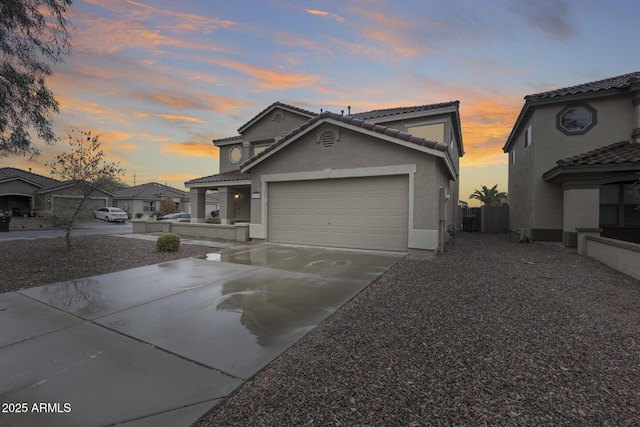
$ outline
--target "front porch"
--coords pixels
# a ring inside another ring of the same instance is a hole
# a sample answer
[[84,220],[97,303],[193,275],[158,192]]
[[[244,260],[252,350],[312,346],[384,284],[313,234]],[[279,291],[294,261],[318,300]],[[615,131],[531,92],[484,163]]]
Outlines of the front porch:
[[191,201],[191,223],[206,223],[208,218],[213,218],[210,212],[206,212],[206,195],[215,191],[219,201],[219,216],[221,225],[228,225],[239,220],[249,222],[251,215],[251,185],[250,174],[237,171],[233,171],[192,180],[185,183],[186,187],[190,189]]

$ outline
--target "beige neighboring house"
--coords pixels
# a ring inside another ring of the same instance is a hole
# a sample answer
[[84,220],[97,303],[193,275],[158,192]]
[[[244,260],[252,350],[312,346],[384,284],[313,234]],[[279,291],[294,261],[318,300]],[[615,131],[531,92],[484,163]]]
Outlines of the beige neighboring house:
[[185,182],[191,192],[192,222],[203,222],[205,218],[205,193],[217,189],[220,202],[220,217],[223,224],[234,218],[249,218],[251,239],[280,243],[397,251],[428,255],[440,249],[446,238],[445,226],[458,223],[457,202],[459,198],[459,158],[464,154],[460,124],[459,101],[446,103],[386,109],[354,114],[316,113],[279,102],[273,103],[238,129],[240,135],[212,141],[220,148],[220,173]]
[[10,215],[19,216],[34,216],[37,214],[36,209],[35,195],[36,191],[59,185],[60,181],[27,171],[10,167],[0,168],[0,212],[9,212]]
[[603,229],[602,236],[613,237],[640,233],[640,212],[634,208],[640,203],[629,191],[630,185],[639,179],[640,165],[640,71],[601,80],[526,96],[524,105],[503,149],[509,156],[509,183],[510,229],[536,241],[558,241],[569,247],[577,245],[577,229]]
[[152,215],[160,210],[160,203],[162,199],[168,197],[172,199],[176,205],[176,211],[190,213],[190,200],[189,193],[172,187],[154,182],[151,182],[121,189],[115,192],[113,199],[113,206],[120,208],[132,216],[137,213],[141,213],[146,216]]
[[[10,167],[0,168],[0,211],[7,212],[15,216],[34,216],[50,218],[53,213],[61,214],[77,206],[77,201],[82,197],[76,184],[72,182],[63,182],[27,171]],[[82,211],[91,212],[99,207],[110,206],[112,193],[98,189],[94,193],[86,203]]]
[[64,182],[59,182],[55,185],[35,191],[35,205],[38,216],[49,218],[53,215],[60,217],[69,217],[75,210],[79,202],[83,197],[81,186],[90,186],[94,189],[86,192],[92,191],[91,196],[87,198],[77,219],[90,219],[93,215],[93,211],[102,207],[110,206],[113,193],[94,187],[83,181],[68,181]]

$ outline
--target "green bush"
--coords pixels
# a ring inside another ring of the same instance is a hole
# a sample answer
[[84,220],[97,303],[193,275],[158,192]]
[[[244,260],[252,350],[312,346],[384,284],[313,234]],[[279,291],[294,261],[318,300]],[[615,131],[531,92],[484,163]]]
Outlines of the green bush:
[[173,233],[165,233],[158,237],[157,242],[157,251],[162,252],[174,252],[180,250],[180,235]]
[[137,219],[138,219],[142,218],[143,214],[144,213],[137,212],[139,213],[135,213],[136,220]]
[[206,218],[206,223],[211,224],[220,224],[221,222],[220,218]]

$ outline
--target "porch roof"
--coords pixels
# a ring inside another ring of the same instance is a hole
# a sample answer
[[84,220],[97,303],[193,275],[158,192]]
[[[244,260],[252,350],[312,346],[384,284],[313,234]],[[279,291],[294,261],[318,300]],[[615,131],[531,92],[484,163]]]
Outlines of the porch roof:
[[235,170],[227,172],[198,178],[185,182],[185,186],[189,187],[196,186],[201,186],[201,184],[218,183],[238,183],[249,182],[251,178],[251,173],[244,173],[239,170]]
[[628,141],[620,141],[582,154],[563,159],[557,161],[555,166],[543,174],[543,178],[548,181],[564,173],[596,171],[600,172],[613,171],[623,171],[640,170],[640,143]]

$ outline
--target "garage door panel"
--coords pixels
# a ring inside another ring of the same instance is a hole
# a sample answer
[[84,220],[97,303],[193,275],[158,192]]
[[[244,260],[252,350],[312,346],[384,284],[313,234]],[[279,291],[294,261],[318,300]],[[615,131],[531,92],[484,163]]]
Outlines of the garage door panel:
[[404,175],[394,176],[269,183],[268,218],[268,240],[273,242],[371,249],[394,250],[405,251],[407,247],[408,221],[408,177]]

